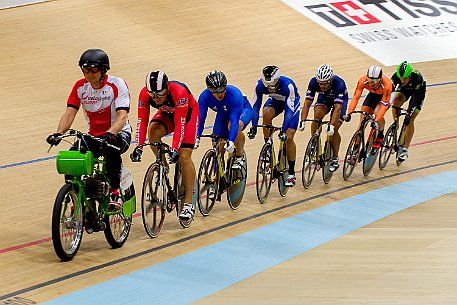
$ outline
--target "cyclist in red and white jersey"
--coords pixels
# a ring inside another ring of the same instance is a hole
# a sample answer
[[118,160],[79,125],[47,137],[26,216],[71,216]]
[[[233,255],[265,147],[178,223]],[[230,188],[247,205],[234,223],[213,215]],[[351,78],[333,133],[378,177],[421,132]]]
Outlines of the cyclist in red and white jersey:
[[[147,75],[145,83],[146,85],[140,92],[138,103],[138,118],[136,138],[136,146],[140,145],[144,143],[147,135],[150,143],[155,142],[161,142],[162,137],[174,132],[169,158],[171,163],[175,163],[179,161],[182,169],[183,181],[186,190],[183,209],[179,216],[184,221],[193,219],[195,212],[195,208],[192,202],[192,197],[196,174],[194,165],[191,157],[197,134],[199,115],[199,109],[198,104],[187,86],[181,82],[175,81],[169,81],[167,75],[161,71],[153,71]],[[133,162],[137,162],[141,161],[142,150],[136,149],[130,155]],[[149,122],[150,107],[158,109],[158,110]],[[156,149],[152,148],[155,155],[157,155]]]
[[[90,138],[86,137],[81,145],[92,152],[96,157],[105,155],[107,174],[110,182],[111,190],[109,208],[113,210],[122,209],[122,200],[119,193],[121,165],[122,163],[121,154],[127,151],[130,144],[132,129],[128,120],[128,114],[130,107],[130,97],[127,85],[122,78],[117,77],[106,74],[110,68],[109,59],[106,53],[100,49],[88,49],[81,56],[79,65],[85,77],[76,82],[68,98],[66,111],[62,116],[56,132],[47,138],[47,142],[52,145],[58,145],[60,141],[58,137],[67,131],[71,126],[79,109],[82,107],[87,123],[87,132],[91,135],[105,139],[109,143],[120,148],[120,150],[109,147],[100,147],[99,143]],[[76,149],[76,144],[70,149]]]

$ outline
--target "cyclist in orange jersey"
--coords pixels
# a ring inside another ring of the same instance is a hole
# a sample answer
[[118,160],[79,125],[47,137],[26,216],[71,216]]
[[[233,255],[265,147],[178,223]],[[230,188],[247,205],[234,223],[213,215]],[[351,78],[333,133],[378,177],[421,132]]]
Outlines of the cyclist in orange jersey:
[[367,112],[372,114],[376,113],[376,119],[373,123],[372,127],[379,130],[377,138],[372,148],[378,149],[383,141],[384,139],[384,128],[385,124],[384,115],[390,106],[390,98],[392,90],[392,82],[388,77],[383,75],[381,67],[377,66],[371,66],[368,70],[366,75],[362,76],[358,81],[352,100],[349,106],[348,111],[344,118],[347,123],[351,120],[351,114],[355,109],[364,89],[366,89],[370,91],[362,104],[361,111]]

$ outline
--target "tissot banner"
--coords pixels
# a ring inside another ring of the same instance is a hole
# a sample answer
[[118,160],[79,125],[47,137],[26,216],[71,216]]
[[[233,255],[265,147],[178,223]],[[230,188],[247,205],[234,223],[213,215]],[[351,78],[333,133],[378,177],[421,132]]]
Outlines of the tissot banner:
[[[341,1],[307,0],[281,0],[285,3],[328,30],[386,66],[396,65],[403,60],[407,60],[411,62],[418,62],[457,58],[457,0],[361,0]],[[328,45],[329,51],[338,52],[332,49],[332,45]],[[317,44],[320,38],[316,36]]]

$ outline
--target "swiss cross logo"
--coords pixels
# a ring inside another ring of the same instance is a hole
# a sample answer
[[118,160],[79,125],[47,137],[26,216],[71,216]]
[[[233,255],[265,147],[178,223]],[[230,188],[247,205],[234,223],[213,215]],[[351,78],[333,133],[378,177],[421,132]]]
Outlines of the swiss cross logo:
[[346,1],[344,2],[337,2],[331,3],[331,5],[359,24],[365,24],[378,23],[381,21],[363,9],[353,2],[351,1]]

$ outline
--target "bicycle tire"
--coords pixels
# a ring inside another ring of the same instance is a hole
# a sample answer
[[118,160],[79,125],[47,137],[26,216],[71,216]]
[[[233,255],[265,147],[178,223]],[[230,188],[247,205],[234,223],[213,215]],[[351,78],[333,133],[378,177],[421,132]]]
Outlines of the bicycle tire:
[[351,176],[356,166],[359,161],[361,147],[362,139],[362,133],[359,129],[352,137],[348,147],[347,150],[344,160],[343,167],[343,176],[344,180],[348,180],[350,176]]
[[235,152],[227,163],[228,168],[230,168],[228,181],[230,181],[227,190],[227,200],[229,205],[232,210],[236,210],[240,205],[242,201],[245,191],[247,175],[247,158],[245,153],[243,153],[243,168],[240,170],[234,170],[232,167],[235,160]]
[[364,176],[368,176],[371,171],[375,165],[377,156],[379,152],[379,149],[371,149],[376,139],[378,131],[372,128],[371,128],[365,147],[365,157],[363,161],[362,167],[362,171],[364,175]]
[[282,148],[278,153],[278,167],[279,171],[278,184],[278,188],[279,192],[282,197],[285,197],[287,193],[289,188],[285,186],[285,182],[287,178],[286,178],[288,174],[288,169],[287,154],[286,143],[283,143]]
[[[200,213],[204,216],[208,216],[212,210],[216,201],[218,190],[218,173],[216,153],[215,149],[210,149],[204,155],[200,164],[198,176],[197,198],[198,206]],[[210,191],[214,192],[214,195],[212,199],[209,198]]]
[[394,121],[389,127],[385,135],[384,141],[381,146],[379,153],[378,161],[379,169],[382,170],[386,167],[390,158],[392,154],[395,150],[396,127]]
[[83,233],[83,215],[84,205],[78,202],[78,194],[71,183],[67,183],[61,187],[56,197],[53,209],[52,220],[52,239],[55,252],[62,261],[70,261],[77,253],[81,244]]
[[[257,164],[256,181],[256,192],[260,203],[264,204],[266,201],[270,192],[273,178],[273,169],[272,148],[273,150],[272,144],[265,143],[262,147],[258,160]],[[265,161],[268,160],[268,162]]]
[[[123,246],[127,239],[129,235],[131,229],[132,221],[132,216],[128,217],[125,217],[122,212],[115,214],[109,215],[105,215],[104,219],[106,226],[104,232],[106,240],[110,244],[112,248],[119,248]],[[124,191],[124,200],[127,201],[131,199],[136,194],[133,183],[129,188]]]
[[317,170],[318,162],[318,153],[319,146],[318,139],[318,135],[313,135],[308,142],[305,152],[303,161],[302,172],[302,184],[307,190],[311,185]]
[[167,194],[167,187],[164,181],[160,186],[160,181],[161,179],[159,170],[160,166],[156,163],[151,164],[146,172],[143,183],[141,204],[142,206],[142,215],[144,228],[147,234],[152,238],[158,237],[163,227],[166,212]]
[[333,149],[331,143],[328,141],[326,141],[324,147],[324,152],[322,156],[321,155],[322,161],[322,177],[325,184],[329,183],[333,175],[333,173],[330,169],[330,159],[332,158],[333,154]]

